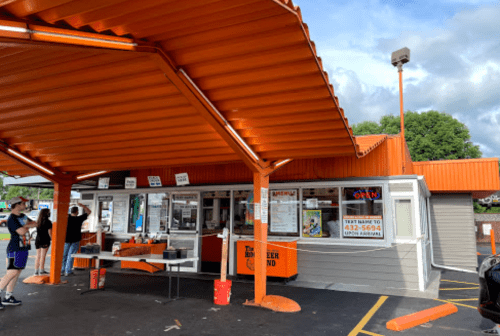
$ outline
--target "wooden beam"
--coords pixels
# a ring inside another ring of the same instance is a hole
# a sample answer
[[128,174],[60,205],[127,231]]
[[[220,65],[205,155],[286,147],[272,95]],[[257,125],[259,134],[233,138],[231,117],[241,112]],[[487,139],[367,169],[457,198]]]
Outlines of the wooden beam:
[[230,132],[225,125],[223,120],[209,103],[198,91],[196,87],[173,66],[173,62],[169,60],[164,52],[160,52],[149,56],[156,62],[167,78],[186,98],[197,110],[200,114],[210,125],[236,153],[252,171],[257,172],[266,164],[259,158],[254,158],[240,141],[233,135]]
[[[14,162],[20,166],[27,169],[32,172],[36,175],[39,175],[55,183],[58,182],[63,182],[71,180],[71,176],[66,176],[56,169],[47,166],[36,159],[28,156],[28,155],[21,153],[14,149],[9,147],[5,142],[0,144],[0,155],[1,155]],[[37,164],[38,165],[54,173],[53,175],[41,169],[35,165],[28,162],[22,159],[8,150],[11,149]]]

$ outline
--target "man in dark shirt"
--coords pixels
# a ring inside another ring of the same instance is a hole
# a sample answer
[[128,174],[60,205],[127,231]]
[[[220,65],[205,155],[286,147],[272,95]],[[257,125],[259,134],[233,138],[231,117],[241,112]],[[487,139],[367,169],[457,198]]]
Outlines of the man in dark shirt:
[[71,255],[77,253],[81,239],[81,230],[83,222],[86,220],[91,213],[90,209],[84,205],[80,203],[77,204],[83,208],[85,213],[79,216],[78,217],[79,208],[76,206],[71,208],[70,216],[68,216],[68,220],[65,244],[63,256],[61,275],[68,276],[73,274],[73,268],[74,258],[71,257]]
[[25,215],[20,212],[26,209],[26,203],[28,200],[22,197],[13,197],[10,201],[12,212],[7,221],[8,229],[11,235],[10,241],[7,247],[7,272],[0,282],[0,299],[4,289],[7,288],[5,298],[0,303],[0,310],[4,308],[4,305],[20,305],[21,301],[15,299],[12,294],[18,279],[22,271],[26,266],[28,255],[29,246],[26,244],[24,235],[28,232],[30,228],[36,227],[37,223],[31,220]]

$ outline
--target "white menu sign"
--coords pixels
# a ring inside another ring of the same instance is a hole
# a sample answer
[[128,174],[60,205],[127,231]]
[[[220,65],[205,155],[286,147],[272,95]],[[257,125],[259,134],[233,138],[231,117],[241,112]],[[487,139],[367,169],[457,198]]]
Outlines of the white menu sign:
[[277,232],[298,233],[297,219],[298,217],[297,204],[297,190],[273,190],[271,193],[271,221],[270,232]]
[[260,214],[261,216],[261,210],[260,203],[255,203],[254,206],[254,218],[255,220],[259,220],[261,219]]
[[158,203],[154,202],[156,203],[150,204],[149,209],[148,218],[149,216],[149,231],[153,233],[160,231],[160,227],[161,209],[161,203],[162,202]]
[[261,188],[261,223],[266,224],[268,223],[268,206],[269,208],[268,199],[268,193],[269,189],[267,188]]
[[112,227],[113,232],[125,232],[127,220],[127,214],[126,210],[127,202],[127,198],[122,196],[115,196],[113,202],[113,207],[112,212],[113,210],[112,222],[113,226]]
[[150,187],[160,187],[162,186],[160,176],[148,176],[148,180],[150,185]]
[[137,185],[137,178],[135,177],[126,177],[125,180],[125,189],[136,189]]
[[109,188],[109,184],[110,178],[108,177],[102,177],[98,179],[98,189],[107,189]]
[[185,185],[189,185],[189,178],[187,173],[181,173],[179,174],[175,174],[176,182],[177,185],[180,186]]

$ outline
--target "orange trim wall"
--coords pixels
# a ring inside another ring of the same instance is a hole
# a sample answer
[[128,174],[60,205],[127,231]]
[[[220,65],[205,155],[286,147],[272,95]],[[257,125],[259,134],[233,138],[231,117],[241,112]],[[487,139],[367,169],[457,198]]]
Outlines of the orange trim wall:
[[[320,158],[295,160],[287,164],[270,176],[270,182],[279,182],[303,180],[318,180],[357,177],[368,177],[401,175],[402,171],[401,161],[400,138],[395,136],[387,139],[365,156],[358,159],[354,156],[342,157]],[[196,166],[174,167],[157,169],[131,170],[131,177],[137,177],[137,187],[149,187],[147,176],[160,176],[164,186],[176,186],[175,174],[187,172],[189,176],[189,180],[191,185],[253,183],[251,171],[242,163],[232,163],[204,166]],[[406,159],[406,174],[414,174],[409,152]]]
[[[270,175],[270,182],[304,181],[323,180],[355,177],[402,176],[401,140],[400,136],[388,136],[386,140],[381,143],[365,156],[359,159],[353,156],[322,158],[317,158],[294,160]],[[415,174],[424,176],[430,191],[434,193],[472,193],[474,198],[482,198],[490,195],[500,189],[500,180],[498,158],[421,162],[412,162],[408,149],[405,142],[406,150],[405,165],[406,169],[405,175]],[[254,183],[251,171],[242,163],[219,164],[206,166],[194,166],[174,167],[158,169],[132,170],[129,176],[136,177],[138,187],[149,187],[147,176],[161,176],[163,186],[176,186],[175,174],[187,172],[191,185],[236,184],[236,183],[249,184]]]

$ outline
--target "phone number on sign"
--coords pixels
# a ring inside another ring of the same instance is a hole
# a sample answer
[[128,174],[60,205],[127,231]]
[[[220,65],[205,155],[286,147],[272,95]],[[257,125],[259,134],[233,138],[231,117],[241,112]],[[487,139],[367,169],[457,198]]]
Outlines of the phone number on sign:
[[381,225],[362,225],[353,224],[349,225],[344,225],[344,237],[383,237],[382,233],[382,229]]

